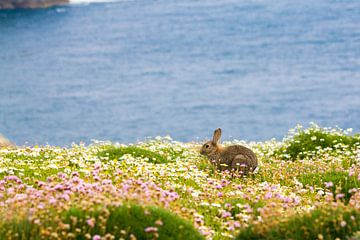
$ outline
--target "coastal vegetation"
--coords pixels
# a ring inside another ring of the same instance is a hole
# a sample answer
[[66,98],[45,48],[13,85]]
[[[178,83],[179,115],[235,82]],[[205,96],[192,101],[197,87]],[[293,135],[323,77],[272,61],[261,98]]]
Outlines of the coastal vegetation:
[[170,137],[158,138],[131,145],[107,142],[94,142],[88,146],[75,144],[65,148],[53,146],[13,147],[0,147],[0,239],[210,239],[360,239],[360,136],[349,131],[333,128],[320,128],[316,124],[305,129],[299,126],[291,130],[283,141],[247,142],[235,140],[223,144],[244,144],[257,154],[259,161],[258,173],[240,177],[227,172],[218,172],[198,151],[202,144],[197,142],[185,143],[174,141]]

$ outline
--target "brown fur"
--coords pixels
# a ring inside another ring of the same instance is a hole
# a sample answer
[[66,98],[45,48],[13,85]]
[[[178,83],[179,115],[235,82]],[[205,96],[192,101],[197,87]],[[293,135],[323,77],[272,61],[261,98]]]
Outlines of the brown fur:
[[214,135],[212,140],[205,143],[202,147],[200,153],[208,158],[218,169],[222,171],[226,170],[233,171],[239,171],[244,174],[247,174],[254,171],[258,165],[257,157],[254,152],[250,149],[246,147],[239,145],[233,145],[226,147],[224,147],[219,143],[221,135],[221,129],[219,128],[214,131]]

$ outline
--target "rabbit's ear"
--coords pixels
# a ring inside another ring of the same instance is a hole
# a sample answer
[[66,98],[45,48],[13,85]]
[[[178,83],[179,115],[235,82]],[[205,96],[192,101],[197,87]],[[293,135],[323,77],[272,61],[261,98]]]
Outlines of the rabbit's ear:
[[221,137],[221,129],[219,128],[215,130],[214,133],[212,142],[215,144],[217,144],[219,141]]

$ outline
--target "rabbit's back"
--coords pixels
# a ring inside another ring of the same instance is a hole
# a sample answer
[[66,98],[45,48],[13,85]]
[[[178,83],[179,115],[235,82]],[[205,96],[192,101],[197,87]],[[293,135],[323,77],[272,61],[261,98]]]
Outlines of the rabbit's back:
[[230,168],[232,165],[233,161],[237,156],[242,155],[245,160],[246,158],[246,164],[249,168],[253,170],[257,167],[258,163],[257,158],[254,152],[250,149],[244,146],[240,145],[231,145],[233,146],[229,146],[220,154],[221,164],[225,164]]

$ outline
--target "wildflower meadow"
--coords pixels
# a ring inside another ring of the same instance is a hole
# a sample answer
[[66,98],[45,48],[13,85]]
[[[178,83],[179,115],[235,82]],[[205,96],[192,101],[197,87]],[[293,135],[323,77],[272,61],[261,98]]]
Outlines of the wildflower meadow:
[[0,239],[188,239],[360,239],[360,135],[347,130],[335,128],[321,128],[313,123],[309,128],[297,127],[291,130],[282,141],[248,142],[234,140],[223,145],[239,144],[249,147],[255,152],[259,160],[259,167],[255,173],[243,176],[217,170],[199,152],[202,142],[183,143],[175,141],[168,137],[161,137],[130,145],[94,141],[91,145],[75,144],[67,148],[53,146],[9,147],[0,149]]

